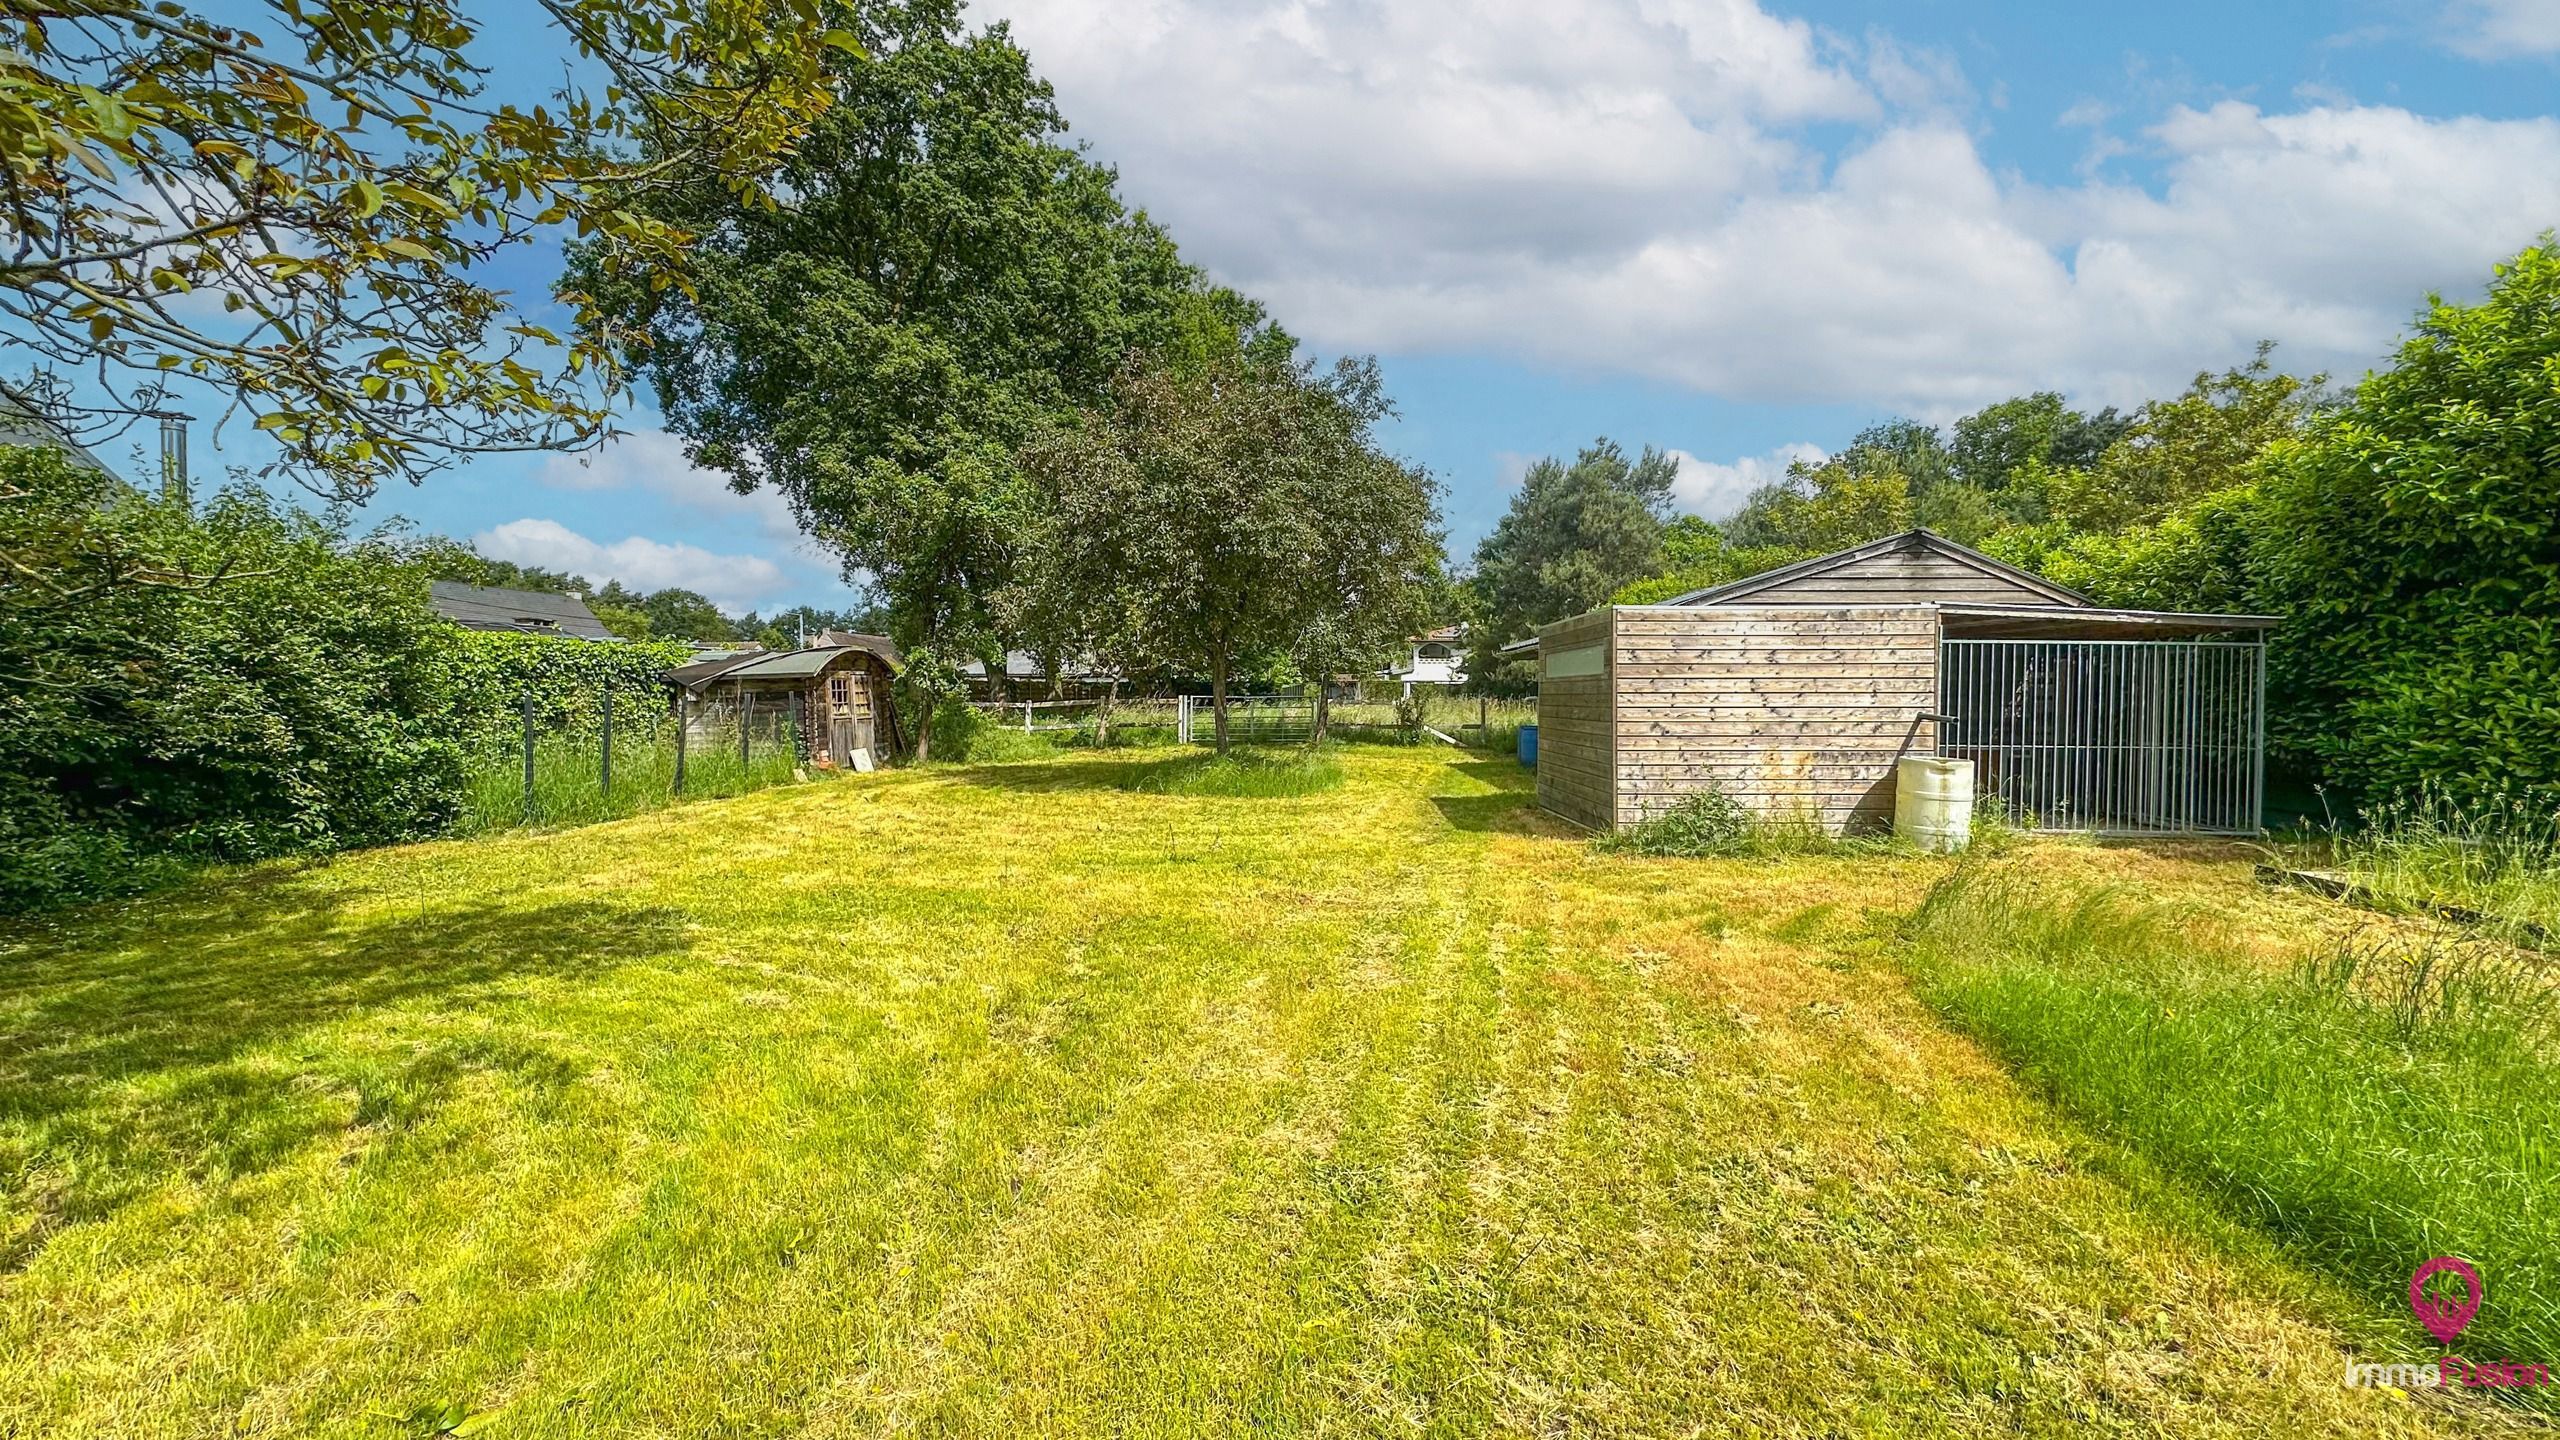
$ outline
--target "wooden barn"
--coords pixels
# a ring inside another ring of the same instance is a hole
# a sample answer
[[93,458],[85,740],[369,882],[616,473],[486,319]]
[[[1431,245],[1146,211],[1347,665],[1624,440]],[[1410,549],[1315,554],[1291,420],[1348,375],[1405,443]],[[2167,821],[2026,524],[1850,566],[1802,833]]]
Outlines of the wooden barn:
[[2021,824],[2112,833],[2255,833],[2263,801],[2264,641],[2271,617],[2118,610],[1922,529],[1652,605],[1606,607],[1541,629],[1537,795],[1542,808],[1594,829],[1635,822],[1702,788],[1722,791],[1767,816],[1805,816],[1835,831],[1890,825],[1896,759],[1910,753],[1972,759],[1982,803],[2000,805]]
[[741,733],[789,738],[804,761],[821,768],[864,767],[904,752],[906,743],[894,701],[893,684],[901,663],[896,645],[885,637],[827,630],[809,646],[795,650],[722,656],[679,667],[664,675],[689,745],[734,744]]

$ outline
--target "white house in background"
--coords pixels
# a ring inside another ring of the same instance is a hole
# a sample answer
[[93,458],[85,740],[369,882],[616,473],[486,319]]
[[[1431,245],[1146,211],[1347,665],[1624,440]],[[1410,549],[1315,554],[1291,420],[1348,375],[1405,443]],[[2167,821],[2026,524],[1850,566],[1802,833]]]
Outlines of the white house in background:
[[1402,683],[1408,693],[1415,684],[1453,686],[1465,683],[1463,648],[1467,633],[1466,625],[1456,624],[1435,629],[1409,639],[1407,653],[1380,673],[1381,678]]

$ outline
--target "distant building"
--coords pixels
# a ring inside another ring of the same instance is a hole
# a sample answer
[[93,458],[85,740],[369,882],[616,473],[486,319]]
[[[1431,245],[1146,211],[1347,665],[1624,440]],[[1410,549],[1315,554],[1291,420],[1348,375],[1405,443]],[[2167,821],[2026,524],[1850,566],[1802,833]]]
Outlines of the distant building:
[[477,586],[436,580],[430,586],[430,606],[440,615],[463,629],[563,636],[598,641],[618,640],[580,599],[572,596],[536,591]]
[[1088,659],[1067,658],[1060,667],[1063,673],[1053,680],[1039,658],[1024,650],[1006,651],[1001,675],[991,681],[985,662],[972,659],[959,668],[969,692],[980,700],[1046,694],[1054,690],[1076,690],[1094,692],[1115,688],[1120,678]]
[[1463,685],[1466,679],[1462,649],[1468,636],[1465,624],[1452,624],[1409,638],[1407,652],[1379,674],[1381,678],[1402,684],[1408,692],[1416,684],[1447,686]]

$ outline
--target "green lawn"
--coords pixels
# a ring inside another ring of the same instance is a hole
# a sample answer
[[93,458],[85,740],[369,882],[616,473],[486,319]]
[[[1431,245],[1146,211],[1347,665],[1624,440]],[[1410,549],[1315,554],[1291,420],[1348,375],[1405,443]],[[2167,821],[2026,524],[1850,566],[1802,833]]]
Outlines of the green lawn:
[[[427,845],[233,877],[0,939],[0,1435],[952,1435],[1700,1435],[2489,1433],[2530,1423],[2501,1406],[2342,1389],[2343,1340],[2374,1313],[2030,1094],[1911,995],[1892,937],[1948,862],[1889,854],[1666,862],[1602,856],[1527,809],[1516,764],[1443,750],[1346,749],[1330,789],[1254,798],[1132,788],[1123,755],[830,779],[576,830]],[[2245,861],[2159,861],[2181,883],[2247,888]]]

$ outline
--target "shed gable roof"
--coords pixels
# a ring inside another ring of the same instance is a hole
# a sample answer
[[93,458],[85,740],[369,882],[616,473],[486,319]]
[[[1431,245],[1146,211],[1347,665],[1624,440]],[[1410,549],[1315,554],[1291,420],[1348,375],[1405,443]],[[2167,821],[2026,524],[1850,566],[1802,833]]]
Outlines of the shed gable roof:
[[1742,603],[1924,603],[1941,601],[2083,607],[2095,604],[2088,597],[1927,530],[1915,529],[1661,602],[1675,607]]

